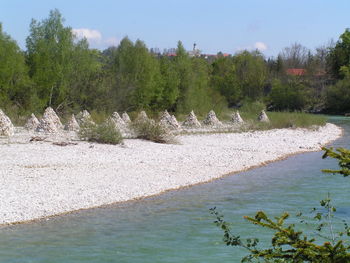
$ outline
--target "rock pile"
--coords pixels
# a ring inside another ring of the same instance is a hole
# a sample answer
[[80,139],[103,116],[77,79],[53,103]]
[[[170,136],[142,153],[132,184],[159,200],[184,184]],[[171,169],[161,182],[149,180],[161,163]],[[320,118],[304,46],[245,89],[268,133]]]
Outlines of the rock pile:
[[45,111],[41,120],[40,121],[39,125],[37,127],[36,131],[41,132],[52,133],[56,133],[60,131],[63,127],[63,126],[59,118],[55,112],[51,107],[48,107]]
[[149,119],[145,111],[141,111],[138,115],[136,119],[136,122],[139,122],[148,121]]
[[95,123],[92,119],[90,114],[87,110],[83,110],[81,113],[80,111],[76,117],[76,119],[78,123],[80,126],[83,125],[95,125]]
[[126,124],[124,120],[122,119],[118,113],[119,112],[114,112],[111,117],[110,119],[119,130],[125,130],[126,126]]
[[201,125],[193,111],[194,110],[192,110],[189,115],[188,115],[186,119],[182,124],[183,126],[190,127],[201,127]]
[[70,119],[65,126],[65,130],[70,131],[79,132],[80,128],[80,127],[76,119],[74,114],[73,113]]
[[28,130],[33,130],[35,131],[40,123],[39,121],[33,113],[32,113],[30,118],[27,121],[24,127]]
[[7,115],[0,109],[0,136],[10,136],[14,135],[15,129],[11,121]]
[[263,122],[270,122],[270,121],[264,110],[262,110],[258,117],[258,121]]
[[244,122],[239,113],[239,111],[235,111],[232,115],[231,120],[232,123],[237,124],[242,123]]
[[174,115],[170,115],[166,109],[161,116],[159,122],[162,125],[167,128],[175,130],[180,128],[179,122],[178,124],[176,117]]
[[125,111],[122,115],[122,117],[123,121],[127,124],[131,122],[131,120],[129,116]]
[[208,114],[206,118],[203,122],[205,125],[216,126],[221,126],[222,124],[216,116],[215,112],[212,109]]

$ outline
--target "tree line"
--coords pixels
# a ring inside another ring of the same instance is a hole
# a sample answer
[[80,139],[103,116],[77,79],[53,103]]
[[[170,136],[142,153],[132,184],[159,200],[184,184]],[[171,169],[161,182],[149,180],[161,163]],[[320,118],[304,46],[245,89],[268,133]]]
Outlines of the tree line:
[[255,101],[264,102],[269,110],[306,111],[336,113],[350,113],[350,32],[347,28],[337,42],[329,45],[320,47],[313,52],[299,44],[295,44],[282,50],[277,57],[267,59],[258,51],[243,51],[233,55],[225,56],[219,52],[213,59],[198,55],[190,56],[179,40],[174,57],[152,52],[141,39],[134,42],[125,36],[117,47],[110,47],[102,51],[90,48],[86,39],[78,40],[70,27],[64,25],[64,19],[58,10],[52,10],[47,18],[41,21],[32,20],[29,35],[26,40],[26,50],[22,51],[14,40],[0,27],[0,107],[8,111],[24,114],[31,112],[40,112],[49,105],[62,114],[78,111],[82,109],[95,110],[104,112],[149,110],[154,112],[166,109],[178,113],[186,113],[193,109],[202,114],[212,109],[219,112],[228,107],[239,107],[244,104]]

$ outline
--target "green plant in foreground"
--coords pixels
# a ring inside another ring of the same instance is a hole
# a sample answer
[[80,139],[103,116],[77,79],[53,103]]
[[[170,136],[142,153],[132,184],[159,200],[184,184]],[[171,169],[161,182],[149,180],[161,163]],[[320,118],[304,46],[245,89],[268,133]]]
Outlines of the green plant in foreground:
[[[313,215],[311,220],[316,220],[316,232],[318,237],[327,241],[323,242],[316,240],[316,237],[309,237],[301,231],[296,229],[294,224],[285,224],[285,221],[291,216],[287,213],[283,213],[281,216],[271,219],[262,211],[257,212],[254,217],[245,216],[244,218],[255,225],[274,231],[274,233],[271,238],[271,247],[264,249],[259,248],[259,240],[255,238],[247,239],[243,239],[238,235],[232,233],[230,225],[224,220],[224,216],[219,213],[215,207],[209,210],[217,219],[213,222],[224,231],[223,241],[229,246],[240,247],[246,249],[249,254],[242,259],[241,262],[289,262],[298,263],[307,262],[330,263],[343,263],[350,262],[350,247],[349,242],[350,232],[350,228],[344,219],[344,230],[339,232],[334,231],[332,222],[336,208],[332,205],[329,196],[320,202],[322,210],[312,209]],[[324,148],[325,152],[323,158],[330,157],[339,160],[340,170],[324,170],[327,172],[349,176],[350,155],[350,151],[342,148],[337,149],[338,153],[330,149]],[[309,220],[302,220],[299,222],[309,225]],[[297,217],[301,217],[303,213],[299,213]],[[329,234],[324,234],[325,228]]]
[[81,128],[79,132],[79,135],[80,139],[92,142],[95,142],[105,144],[111,144],[115,145],[121,143],[123,139],[121,134],[119,130],[115,127],[114,123],[110,121],[106,121],[105,123],[99,124],[87,123],[81,126]]
[[338,152],[334,152],[332,148],[322,148],[325,152],[322,158],[326,158],[329,157],[337,159],[339,162],[338,164],[341,169],[337,170],[332,170],[326,169],[322,171],[328,173],[340,174],[346,177],[350,175],[350,150],[343,148],[337,148],[336,151]]

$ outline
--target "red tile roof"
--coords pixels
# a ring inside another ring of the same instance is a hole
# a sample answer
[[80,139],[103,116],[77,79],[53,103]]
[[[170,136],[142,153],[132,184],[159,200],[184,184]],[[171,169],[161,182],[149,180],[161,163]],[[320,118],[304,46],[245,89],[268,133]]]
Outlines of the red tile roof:
[[306,70],[301,68],[289,68],[291,69],[287,69],[286,72],[289,75],[297,76],[301,76],[306,74]]

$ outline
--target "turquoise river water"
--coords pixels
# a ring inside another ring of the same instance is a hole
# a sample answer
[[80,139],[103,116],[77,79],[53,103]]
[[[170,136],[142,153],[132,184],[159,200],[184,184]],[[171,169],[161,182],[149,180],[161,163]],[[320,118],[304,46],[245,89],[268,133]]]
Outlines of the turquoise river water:
[[[224,214],[227,221],[233,222],[234,231],[244,237],[257,237],[263,240],[268,238],[270,233],[247,223],[241,218],[245,215],[254,215],[256,211],[263,209],[271,215],[278,215],[284,211],[294,214],[299,211],[307,211],[312,207],[318,207],[319,201],[330,192],[337,209],[337,216],[350,220],[349,191],[350,182],[348,178],[321,173],[320,169],[336,167],[336,161],[328,159],[321,160],[322,151],[292,156],[285,160],[273,163],[266,166],[219,179],[213,182],[163,194],[158,196],[96,209],[87,210],[26,224],[0,227],[0,262],[12,263],[43,262],[47,263],[116,262],[148,263],[161,262],[239,262],[245,251],[225,246],[222,241],[222,233],[213,223],[214,218],[209,214],[209,209],[215,206]],[[334,147],[350,147],[350,119],[333,117],[330,121],[344,127],[344,136],[333,143]]]

